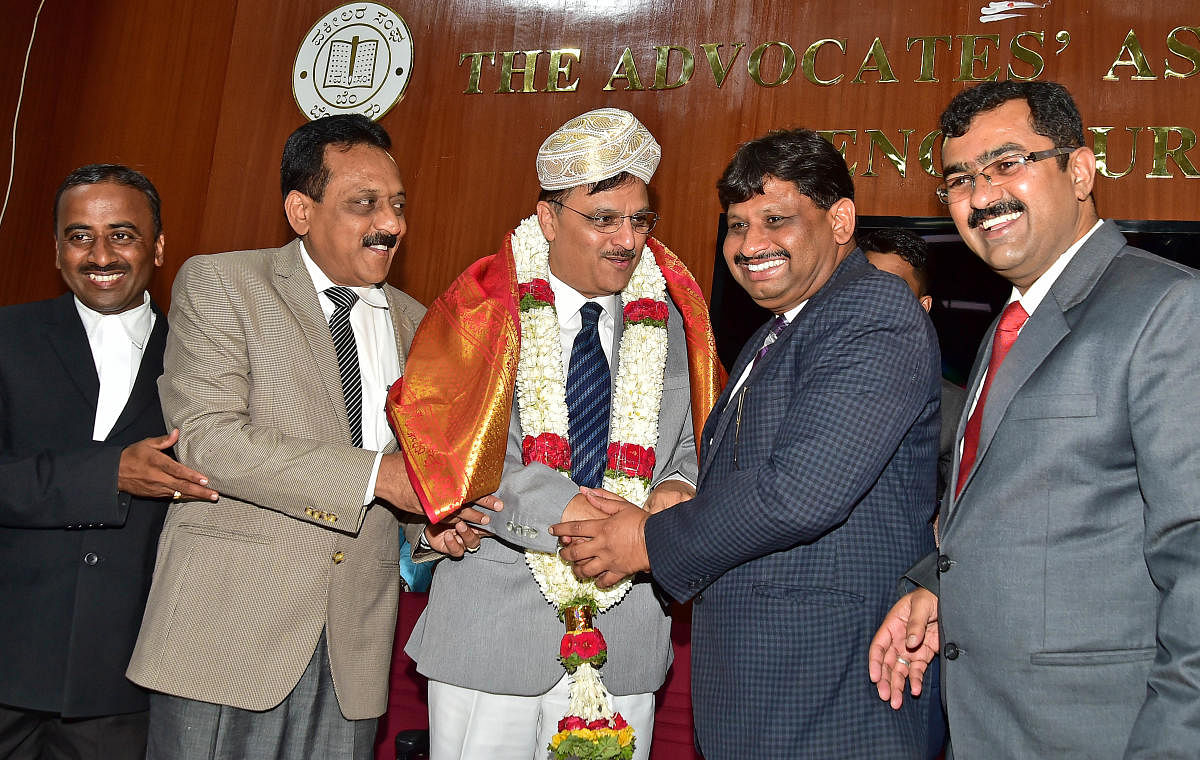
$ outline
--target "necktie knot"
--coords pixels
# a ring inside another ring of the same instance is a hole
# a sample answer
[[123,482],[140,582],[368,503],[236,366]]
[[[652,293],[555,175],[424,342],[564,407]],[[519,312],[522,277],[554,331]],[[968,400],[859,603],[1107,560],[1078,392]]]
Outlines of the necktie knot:
[[347,311],[352,308],[358,299],[358,295],[350,288],[342,286],[333,286],[324,291],[327,296],[334,304],[338,311]]
[[773,322],[771,329],[766,337],[762,346],[757,353],[753,363],[755,364],[765,356],[769,351],[771,347],[788,324],[786,317],[782,315],[778,315]]
[[997,329],[998,332],[1019,332],[1025,322],[1028,318],[1028,315],[1022,306],[1019,301],[1012,301],[1005,309],[1001,316]]
[[594,302],[587,302],[581,307],[580,312],[582,323],[581,330],[592,330],[597,329],[599,319],[602,308],[600,305]]

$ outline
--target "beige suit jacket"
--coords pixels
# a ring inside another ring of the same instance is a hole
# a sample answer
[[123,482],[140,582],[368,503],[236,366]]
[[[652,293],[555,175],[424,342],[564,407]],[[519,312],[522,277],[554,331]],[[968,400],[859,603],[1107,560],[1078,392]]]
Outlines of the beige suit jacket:
[[[374,718],[384,711],[399,588],[397,514],[382,505],[362,506],[376,453],[352,447],[334,346],[310,277],[296,240],[283,248],[191,257],[174,280],[169,336],[159,388],[167,425],[180,427],[179,460],[207,475],[222,497],[216,503],[188,502],[171,505],[159,545],[152,588],[128,677],[148,688],[187,698],[254,710],[272,709],[291,692],[310,659],[323,628],[327,634],[335,690],[343,714],[350,719]],[[409,296],[385,285],[401,363],[425,308]]]

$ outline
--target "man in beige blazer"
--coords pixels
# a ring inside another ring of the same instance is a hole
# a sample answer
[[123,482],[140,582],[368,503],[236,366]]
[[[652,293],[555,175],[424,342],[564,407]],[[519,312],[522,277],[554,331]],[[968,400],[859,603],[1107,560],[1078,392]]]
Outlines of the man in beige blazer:
[[362,116],[334,116],[305,124],[290,136],[284,150],[281,173],[285,213],[298,238],[282,248],[191,257],[174,282],[169,336],[159,386],[165,418],[181,430],[180,460],[209,474],[218,502],[178,501],[167,514],[144,621],[128,672],[132,680],[159,693],[152,696],[148,758],[371,758],[376,717],[384,711],[398,595],[399,511],[420,513],[383,412],[387,385],[402,373],[405,352],[425,308],[384,281],[405,228],[405,192],[386,131]]

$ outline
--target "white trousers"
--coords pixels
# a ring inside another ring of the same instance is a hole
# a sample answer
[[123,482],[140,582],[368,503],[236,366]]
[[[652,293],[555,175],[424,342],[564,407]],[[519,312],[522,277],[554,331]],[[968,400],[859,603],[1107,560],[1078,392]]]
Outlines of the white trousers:
[[[544,695],[531,697],[493,694],[430,680],[428,687],[430,730],[430,760],[547,760],[550,740],[557,731],[557,723],[566,714],[569,698],[568,675],[564,677]],[[632,760],[647,760],[652,739],[654,715],[654,693],[613,697],[613,706],[635,730],[635,752]]]

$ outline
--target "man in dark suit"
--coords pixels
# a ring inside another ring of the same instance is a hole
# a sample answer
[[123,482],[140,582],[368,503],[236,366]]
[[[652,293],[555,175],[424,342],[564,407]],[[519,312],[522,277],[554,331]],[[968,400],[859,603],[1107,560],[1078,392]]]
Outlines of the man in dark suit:
[[[904,280],[928,314],[931,308],[933,299],[930,293],[929,248],[924,239],[906,230],[894,228],[875,230],[857,235],[857,243],[868,259],[877,269],[894,274]],[[943,378],[941,382],[941,416],[938,455],[938,478],[936,494],[939,506],[950,478],[953,461],[955,437],[958,421],[965,403],[965,389]],[[930,671],[930,719],[928,731],[928,760],[934,760],[942,754],[947,736],[945,719],[940,703],[939,666],[935,660]],[[936,535],[937,517],[935,513],[934,522]]]
[[7,623],[0,629],[5,655],[0,661],[0,756],[7,758],[72,757],[103,759],[142,757],[145,750],[147,694],[124,678],[150,584],[156,542],[168,498],[215,499],[204,477],[169,458],[178,431],[165,434],[155,383],[160,372],[167,324],[145,289],[165,253],[158,192],[144,175],[121,165],[91,165],[73,171],[62,184],[55,199],[56,263],[71,293],[51,300],[0,308],[0,530],[0,551],[6,570],[0,576],[0,593]]
[[1130,247],[1112,223],[1099,220],[1092,195],[1096,164],[1072,98],[1055,82],[985,83],[957,95],[942,115],[944,179],[938,190],[965,241],[982,260],[1014,285],[1010,301],[978,353],[970,378],[968,409],[961,421],[953,485],[941,515],[940,554],[932,553],[907,575],[922,587],[899,601],[872,643],[870,671],[882,697],[900,705],[904,680],[918,678],[939,648],[952,751],[961,758],[1136,758],[1195,757],[1200,741],[1200,510],[1200,409],[1194,385],[1200,370],[1200,279],[1195,271]]
[[874,691],[855,684],[854,672],[866,666],[865,644],[894,597],[895,571],[931,548],[939,395],[939,353],[929,319],[902,282],[875,269],[853,245],[855,214],[850,175],[838,151],[810,130],[772,133],[741,146],[717,186],[730,223],[723,254],[735,278],[758,303],[778,315],[747,342],[703,431],[697,498],[651,516],[591,492],[593,503],[611,512],[605,520],[561,524],[554,527],[578,573],[610,582],[614,576],[648,569],[664,590],[679,601],[693,599],[693,700],[699,749],[709,760],[755,757],[922,758],[927,714],[923,701],[907,705],[909,712],[878,711]]
[[[930,291],[929,248],[924,239],[904,229],[894,228],[875,230],[855,236],[858,245],[875,268],[894,274],[904,280],[928,314],[934,300]],[[941,384],[941,420],[939,440],[937,497],[940,502],[950,477],[957,424],[966,399],[965,389],[943,377]]]

